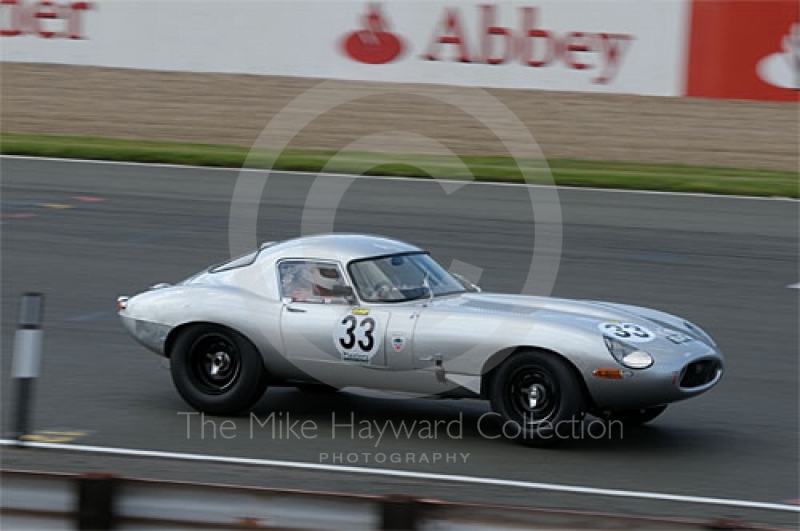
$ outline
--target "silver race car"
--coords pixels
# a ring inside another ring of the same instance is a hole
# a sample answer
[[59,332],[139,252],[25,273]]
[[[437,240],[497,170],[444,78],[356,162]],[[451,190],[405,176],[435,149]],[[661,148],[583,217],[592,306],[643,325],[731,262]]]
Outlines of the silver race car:
[[159,284],[138,295],[118,298],[119,315],[126,330],[145,347],[170,359],[171,374],[178,392],[193,407],[208,414],[229,415],[247,410],[260,399],[268,385],[292,385],[311,392],[332,392],[343,387],[360,387],[429,396],[487,399],[498,418],[517,427],[503,433],[535,445],[551,439],[560,422],[575,422],[588,413],[637,425],[651,420],[663,412],[667,404],[701,394],[720,382],[724,361],[717,345],[703,330],[684,319],[655,310],[612,303],[486,293],[466,279],[448,272],[421,248],[394,240],[366,235],[322,235],[266,244],[246,255],[208,269],[176,285]]

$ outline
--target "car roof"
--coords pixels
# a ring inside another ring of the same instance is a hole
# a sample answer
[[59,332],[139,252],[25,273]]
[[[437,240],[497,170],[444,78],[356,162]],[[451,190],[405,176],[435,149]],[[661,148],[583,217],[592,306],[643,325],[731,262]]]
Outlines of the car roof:
[[293,239],[271,245],[263,249],[259,258],[267,258],[276,260],[288,258],[306,258],[336,260],[344,264],[354,260],[401,253],[416,252],[423,252],[421,248],[393,239],[378,236],[359,234],[324,234]]

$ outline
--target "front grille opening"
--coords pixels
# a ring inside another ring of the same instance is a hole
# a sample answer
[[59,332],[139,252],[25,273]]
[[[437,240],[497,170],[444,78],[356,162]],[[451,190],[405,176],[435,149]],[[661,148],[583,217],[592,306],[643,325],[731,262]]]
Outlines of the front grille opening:
[[680,381],[681,388],[693,388],[702,386],[714,380],[720,367],[719,361],[715,360],[700,360],[688,364],[684,369]]

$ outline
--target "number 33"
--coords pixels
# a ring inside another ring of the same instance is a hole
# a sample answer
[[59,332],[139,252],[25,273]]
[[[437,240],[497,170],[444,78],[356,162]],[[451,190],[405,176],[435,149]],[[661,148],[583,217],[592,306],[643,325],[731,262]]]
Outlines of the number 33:
[[[347,350],[351,349],[357,344],[360,349],[365,352],[369,352],[375,347],[375,342],[373,334],[375,327],[375,320],[369,317],[365,318],[359,323],[356,317],[352,315],[347,315],[340,323],[346,326],[344,337],[339,337],[338,341],[342,348]],[[363,339],[357,339],[356,334],[357,328],[363,331]]]
[[645,342],[654,339],[654,334],[648,329],[638,325],[629,323],[604,323],[599,326],[602,331],[620,339],[624,339],[635,342]]

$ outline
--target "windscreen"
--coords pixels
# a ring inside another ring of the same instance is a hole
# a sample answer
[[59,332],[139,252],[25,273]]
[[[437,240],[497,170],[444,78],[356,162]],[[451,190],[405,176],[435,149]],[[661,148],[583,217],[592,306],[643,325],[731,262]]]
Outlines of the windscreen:
[[426,277],[429,286],[435,296],[462,292],[466,291],[463,286],[427,254],[423,253],[401,254],[352,262],[349,267],[353,281],[362,300],[372,302],[400,302],[417,299],[429,295],[424,285]]

